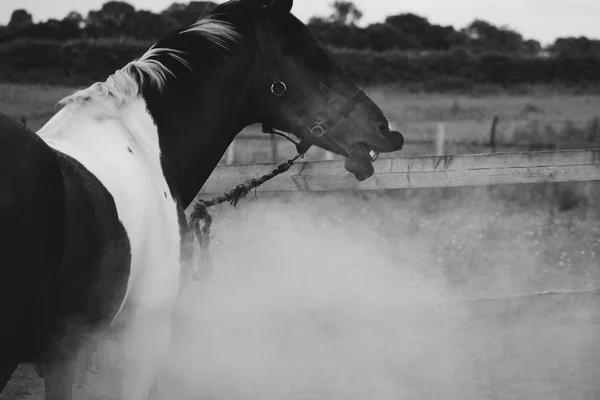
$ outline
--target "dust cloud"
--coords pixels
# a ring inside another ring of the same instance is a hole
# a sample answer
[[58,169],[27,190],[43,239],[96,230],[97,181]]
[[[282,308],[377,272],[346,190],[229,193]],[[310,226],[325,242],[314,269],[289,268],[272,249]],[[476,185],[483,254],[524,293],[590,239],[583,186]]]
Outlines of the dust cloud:
[[[394,235],[381,222],[387,218],[406,225],[414,223],[414,217],[392,202],[367,202],[355,196],[338,195],[318,196],[299,195],[283,198],[263,198],[244,202],[236,210],[228,206],[213,210],[213,236],[210,250],[215,274],[203,284],[187,286],[178,311],[172,349],[158,383],[158,398],[170,399],[280,400],[285,399],[465,399],[537,397],[547,399],[575,395],[583,398],[598,394],[592,376],[600,358],[588,352],[598,337],[598,331],[570,330],[527,331],[521,334],[501,334],[486,326],[464,326],[462,317],[469,311],[458,306],[441,313],[435,306],[425,307],[419,304],[439,303],[454,299],[452,283],[436,268],[438,261],[433,253],[434,240],[415,229],[399,225]],[[503,280],[497,272],[494,279]]]

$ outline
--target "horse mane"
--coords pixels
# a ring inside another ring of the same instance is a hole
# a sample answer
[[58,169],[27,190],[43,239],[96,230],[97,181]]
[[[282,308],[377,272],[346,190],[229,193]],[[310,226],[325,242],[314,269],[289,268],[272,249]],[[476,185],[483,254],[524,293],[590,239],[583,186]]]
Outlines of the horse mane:
[[[191,70],[189,63],[185,59],[185,52],[167,47],[160,47],[161,40],[149,49],[138,59],[130,62],[120,69],[116,71],[103,82],[97,82],[86,88],[78,91],[60,100],[57,104],[62,105],[77,103],[83,104],[88,101],[111,98],[117,108],[127,100],[136,97],[140,94],[143,85],[148,84],[152,85],[160,91],[165,89],[167,82],[167,74],[176,77],[174,73],[159,60],[159,56],[171,58]],[[208,15],[199,19],[199,20],[175,33],[182,35],[199,34],[220,47],[227,49],[228,43],[235,41],[239,35],[229,23],[215,19]]]

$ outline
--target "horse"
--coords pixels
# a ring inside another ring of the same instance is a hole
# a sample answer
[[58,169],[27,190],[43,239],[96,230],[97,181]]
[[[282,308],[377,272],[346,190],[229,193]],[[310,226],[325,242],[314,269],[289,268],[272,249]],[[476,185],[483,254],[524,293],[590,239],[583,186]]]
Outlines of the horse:
[[292,12],[293,0],[230,0],[194,22],[163,37],[138,58],[112,73],[106,80],[80,89],[60,101],[60,110],[36,133],[10,118],[0,116],[0,227],[2,231],[0,277],[0,391],[19,363],[37,364],[45,383],[46,400],[71,400],[74,364],[77,354],[96,332],[122,328],[123,376],[118,390],[120,400],[146,400],[171,339],[171,316],[182,286],[188,227],[185,212],[235,137],[245,127],[261,123],[265,132],[277,132],[298,137],[300,152],[314,145],[345,157],[345,169],[360,181],[371,177],[376,154],[401,150],[404,140],[402,133],[392,130],[386,116]]

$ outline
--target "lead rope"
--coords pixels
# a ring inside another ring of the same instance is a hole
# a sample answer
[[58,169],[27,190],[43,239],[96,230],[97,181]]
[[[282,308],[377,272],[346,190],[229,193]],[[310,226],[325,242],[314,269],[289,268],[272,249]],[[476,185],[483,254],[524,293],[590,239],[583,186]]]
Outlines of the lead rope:
[[[201,251],[199,263],[193,263],[193,267],[191,273],[191,278],[196,281],[204,280],[210,277],[213,271],[213,264],[208,249],[210,242],[210,231],[212,222],[212,218],[208,211],[208,208],[221,203],[228,202],[235,208],[239,201],[247,195],[251,190],[256,188],[273,178],[287,171],[293,164],[297,160],[304,157],[304,152],[299,151],[296,156],[280,164],[272,171],[258,178],[254,178],[250,179],[224,194],[216,197],[208,201],[198,199],[189,218],[189,222],[195,235]],[[202,264],[202,268],[199,268],[198,264]]]
[[[209,207],[228,201],[233,207],[252,190],[278,175],[287,171],[298,158],[302,158],[306,152],[312,145],[308,140],[295,141],[286,134],[263,123],[262,127],[263,133],[275,134],[283,137],[295,145],[298,153],[295,157],[280,164],[272,171],[257,179],[253,178],[237,186],[230,191],[209,201],[198,199],[189,218],[189,222],[200,246],[201,256],[200,263],[194,263],[191,273],[191,278],[197,281],[210,277],[213,271],[212,261],[208,249],[210,242],[210,231],[212,219],[208,211]],[[282,100],[302,119],[302,115],[283,97],[287,91],[287,86],[280,78],[277,70],[273,66],[277,61],[270,59],[262,44],[268,42],[267,35],[264,34],[262,24],[255,24],[255,29],[258,47],[272,82],[271,87],[271,93]],[[313,136],[319,137],[326,133],[321,124],[316,119],[312,118],[309,130]],[[306,116],[311,116],[310,110],[305,110]],[[198,269],[198,264],[205,266],[202,270]],[[320,129],[319,134],[315,135],[315,131]],[[200,227],[201,221],[205,223]],[[356,94],[353,99],[355,102]]]

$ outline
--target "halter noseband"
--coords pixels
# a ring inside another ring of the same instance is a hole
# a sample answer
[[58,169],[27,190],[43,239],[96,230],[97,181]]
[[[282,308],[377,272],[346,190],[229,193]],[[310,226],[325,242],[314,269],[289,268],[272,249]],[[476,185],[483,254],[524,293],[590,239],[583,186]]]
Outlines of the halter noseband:
[[[354,109],[358,103],[359,103],[368,97],[363,90],[358,89],[341,109],[325,121],[321,122],[312,114],[308,108],[302,105],[303,113],[299,112],[284,96],[288,92],[288,87],[280,78],[276,68],[277,61],[271,57],[273,53],[269,51],[268,38],[263,28],[263,23],[259,22],[255,24],[256,35],[260,52],[266,68],[272,81],[270,89],[271,93],[275,96],[282,99],[287,105],[301,120],[305,120],[308,131],[313,137],[318,138],[322,137],[332,128],[336,125]],[[263,132],[281,136],[289,140],[296,145],[298,153],[302,155],[313,145],[300,136],[301,141],[297,142],[292,139],[285,133],[274,129],[263,122],[262,127]]]

